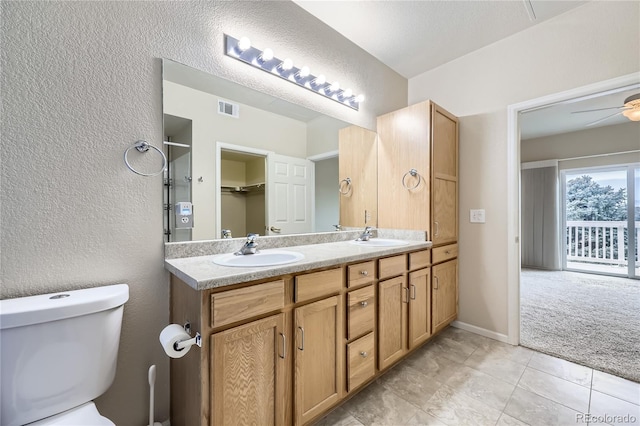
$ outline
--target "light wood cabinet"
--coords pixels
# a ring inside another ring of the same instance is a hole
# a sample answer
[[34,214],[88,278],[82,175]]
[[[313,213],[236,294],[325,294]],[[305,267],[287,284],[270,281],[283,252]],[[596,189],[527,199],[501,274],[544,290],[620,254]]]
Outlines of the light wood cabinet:
[[212,415],[210,425],[248,425],[255,424],[279,426],[285,423],[284,411],[285,377],[286,337],[284,333],[284,314],[279,314],[211,335],[211,384],[212,388],[211,399]]
[[458,309],[458,264],[457,259],[453,259],[432,267],[433,281],[433,290],[432,294],[433,300],[433,311],[432,313],[433,331],[436,332],[442,329],[457,317]]
[[357,126],[351,126],[339,130],[339,176],[340,204],[340,225],[354,227],[377,226],[377,133]]
[[378,282],[378,288],[378,366],[380,370],[384,370],[402,357],[407,351],[407,319],[409,298],[406,275]]
[[409,320],[408,329],[408,341],[409,349],[414,348],[428,339],[431,335],[431,309],[430,268],[425,268],[420,270],[409,273],[409,300],[408,307],[409,311],[408,316]]
[[435,246],[457,241],[458,234],[458,119],[437,105],[432,104],[432,182],[432,234],[431,238]]
[[303,425],[338,402],[342,396],[344,385],[344,363],[342,339],[343,322],[341,296],[335,296],[294,309],[294,328],[296,334],[294,364],[294,389],[295,425]]

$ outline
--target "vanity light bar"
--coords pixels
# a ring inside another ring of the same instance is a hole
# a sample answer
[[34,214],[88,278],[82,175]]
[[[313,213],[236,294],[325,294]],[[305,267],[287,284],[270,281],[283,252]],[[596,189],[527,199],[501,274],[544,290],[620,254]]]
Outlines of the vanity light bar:
[[338,82],[328,82],[324,75],[313,76],[308,66],[297,68],[290,58],[278,59],[269,47],[263,51],[252,46],[248,38],[244,37],[238,39],[225,34],[225,54],[231,57],[305,88],[353,109],[359,111],[359,104],[365,100],[363,95],[355,96],[350,89],[341,89]]

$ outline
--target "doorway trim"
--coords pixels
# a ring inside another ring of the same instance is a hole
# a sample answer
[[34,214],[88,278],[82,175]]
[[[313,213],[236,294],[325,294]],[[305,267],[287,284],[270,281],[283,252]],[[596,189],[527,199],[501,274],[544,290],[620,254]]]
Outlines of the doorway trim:
[[218,237],[216,238],[221,238],[221,199],[221,152],[222,150],[239,152],[267,157],[271,151],[226,143],[218,141],[216,142],[215,163],[215,169],[216,183],[215,181],[216,225],[215,232]]
[[520,250],[520,139],[519,114],[525,111],[546,106],[578,97],[590,95],[628,85],[640,82],[640,73],[634,73],[534,99],[524,102],[508,105],[507,110],[507,266],[508,333],[508,343],[518,345],[520,341],[520,271],[521,267]]

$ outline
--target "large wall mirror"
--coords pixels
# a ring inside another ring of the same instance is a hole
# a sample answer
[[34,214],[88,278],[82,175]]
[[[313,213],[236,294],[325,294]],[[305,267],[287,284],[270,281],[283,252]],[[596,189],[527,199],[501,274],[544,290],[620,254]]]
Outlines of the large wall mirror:
[[[250,233],[269,235],[335,231],[334,225],[341,224],[340,204],[354,194],[339,175],[339,153],[350,144],[343,139],[355,133],[373,141],[366,154],[375,156],[375,133],[327,116],[167,59],[163,59],[163,86],[164,148],[168,158],[168,166],[164,181],[165,195],[165,241],[172,242],[219,239],[226,234],[238,238]],[[368,197],[376,199],[375,188],[367,187]],[[346,165],[340,164],[341,174]],[[341,223],[350,226],[360,223]]]

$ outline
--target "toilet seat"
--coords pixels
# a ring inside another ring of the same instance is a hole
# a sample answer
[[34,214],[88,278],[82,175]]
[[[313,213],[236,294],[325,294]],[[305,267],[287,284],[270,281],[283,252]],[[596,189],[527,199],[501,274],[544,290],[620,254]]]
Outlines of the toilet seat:
[[115,426],[115,424],[100,414],[93,402],[88,402],[72,409],[63,412],[29,424],[24,426]]

